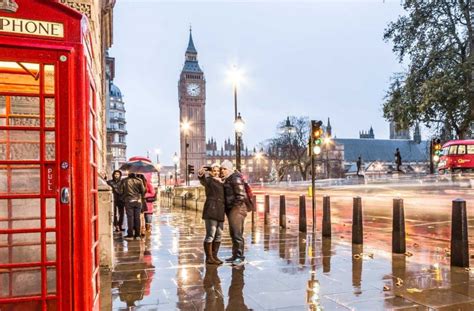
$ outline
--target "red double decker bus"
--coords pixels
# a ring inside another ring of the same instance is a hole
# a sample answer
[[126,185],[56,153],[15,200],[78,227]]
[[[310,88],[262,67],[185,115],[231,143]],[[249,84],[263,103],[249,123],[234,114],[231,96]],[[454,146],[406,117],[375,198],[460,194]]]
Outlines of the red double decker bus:
[[453,140],[449,141],[443,145],[442,152],[438,166],[438,171],[441,173],[470,172],[474,172],[474,140]]

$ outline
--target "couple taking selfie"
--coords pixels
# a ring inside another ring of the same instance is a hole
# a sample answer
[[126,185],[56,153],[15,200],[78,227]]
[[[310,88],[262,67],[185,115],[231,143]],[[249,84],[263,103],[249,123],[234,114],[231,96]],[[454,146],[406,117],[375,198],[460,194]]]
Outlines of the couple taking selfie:
[[225,216],[227,216],[230,236],[232,240],[232,256],[224,260],[235,266],[243,265],[244,261],[244,240],[243,236],[244,222],[247,212],[253,209],[252,199],[250,196],[251,191],[240,172],[234,170],[232,162],[225,160],[220,165],[216,163],[212,164],[211,167],[202,167],[198,173],[198,177],[202,185],[205,187],[206,199],[203,210],[203,218],[205,222],[206,232],[206,236],[203,244],[206,257],[206,263],[219,265],[223,263],[218,257],[218,253],[221,242],[224,225]]

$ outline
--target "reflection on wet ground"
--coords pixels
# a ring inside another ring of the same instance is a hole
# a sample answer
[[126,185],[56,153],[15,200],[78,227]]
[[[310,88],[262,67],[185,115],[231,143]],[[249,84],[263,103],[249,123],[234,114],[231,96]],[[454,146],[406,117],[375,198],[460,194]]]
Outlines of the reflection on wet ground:
[[[466,269],[448,267],[449,254],[436,242],[426,239],[417,243],[407,242],[409,255],[394,255],[390,253],[391,237],[389,230],[375,235],[365,231],[365,246],[349,244],[349,232],[334,232],[332,239],[322,239],[319,232],[315,235],[299,233],[296,222],[291,222],[286,230],[280,230],[276,218],[266,227],[263,222],[263,214],[259,214],[253,225],[249,214],[246,224],[246,266],[235,269],[228,265],[217,267],[203,264],[202,242],[204,235],[204,224],[201,218],[201,213],[176,207],[171,209],[165,206],[155,215],[152,234],[144,241],[125,241],[119,236],[115,236],[116,269],[111,274],[102,273],[101,294],[102,310],[326,310],[382,310],[386,309],[409,310],[474,310],[474,273]],[[221,248],[220,257],[225,258],[231,255],[231,239],[226,235]]]

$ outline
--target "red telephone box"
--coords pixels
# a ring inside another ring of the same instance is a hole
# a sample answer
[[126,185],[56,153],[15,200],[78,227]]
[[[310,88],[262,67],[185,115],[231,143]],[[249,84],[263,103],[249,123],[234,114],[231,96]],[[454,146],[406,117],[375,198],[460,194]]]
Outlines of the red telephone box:
[[89,310],[98,309],[99,288],[97,158],[96,106],[100,103],[96,99],[95,84],[91,69],[93,56],[87,19],[78,12],[54,0],[2,0],[0,4],[0,310]]

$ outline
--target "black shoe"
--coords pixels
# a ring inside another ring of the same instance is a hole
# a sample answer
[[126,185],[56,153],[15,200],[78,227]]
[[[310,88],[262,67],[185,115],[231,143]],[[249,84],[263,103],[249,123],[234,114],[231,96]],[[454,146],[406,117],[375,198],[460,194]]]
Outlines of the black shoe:
[[125,232],[126,230],[127,229],[121,228],[120,227],[120,231]]
[[232,262],[237,258],[233,256],[228,258],[227,259],[226,257],[225,262],[230,263]]

